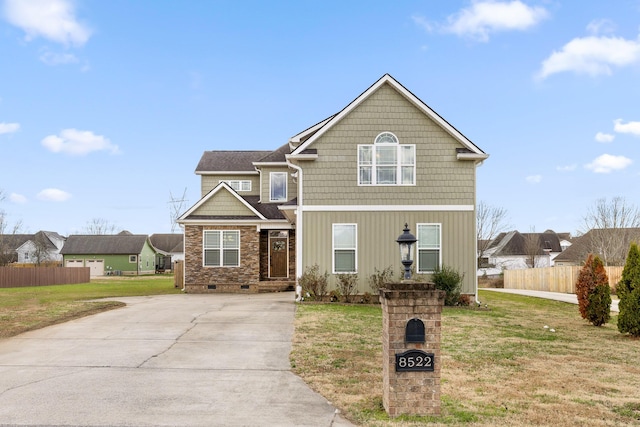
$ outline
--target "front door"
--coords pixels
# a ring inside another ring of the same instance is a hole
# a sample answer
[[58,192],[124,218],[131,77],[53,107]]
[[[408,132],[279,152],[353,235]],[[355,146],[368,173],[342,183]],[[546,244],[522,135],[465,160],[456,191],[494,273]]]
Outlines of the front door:
[[269,245],[269,252],[270,250],[269,258],[270,262],[269,269],[269,277],[274,278],[281,278],[288,277],[288,237],[286,236],[286,232],[270,232]]

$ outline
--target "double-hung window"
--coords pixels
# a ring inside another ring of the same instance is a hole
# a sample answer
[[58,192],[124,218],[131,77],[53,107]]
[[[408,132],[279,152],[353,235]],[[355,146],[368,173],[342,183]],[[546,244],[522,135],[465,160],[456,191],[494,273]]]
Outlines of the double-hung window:
[[332,237],[333,265],[333,273],[357,273],[357,228],[356,224],[333,224]]
[[374,144],[358,146],[358,185],[415,185],[416,164],[415,159],[415,145],[405,145],[399,144],[397,137],[393,134],[389,132],[383,132],[376,137]]
[[286,172],[270,172],[270,202],[276,202],[287,201],[287,177],[288,177]]
[[204,266],[215,267],[238,267],[240,260],[240,232],[237,230],[205,230],[203,240],[204,262]]
[[418,260],[417,267],[419,273],[432,273],[438,270],[441,266],[441,224],[436,223],[434,224],[417,224],[417,236],[418,240],[417,244]]

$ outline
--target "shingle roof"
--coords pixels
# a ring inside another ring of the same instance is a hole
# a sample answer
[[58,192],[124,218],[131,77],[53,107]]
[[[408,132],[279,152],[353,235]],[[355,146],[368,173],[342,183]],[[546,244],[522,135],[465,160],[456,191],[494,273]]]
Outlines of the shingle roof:
[[578,265],[582,264],[590,253],[603,257],[597,245],[604,238],[594,235],[597,233],[604,237],[620,243],[614,248],[609,248],[610,252],[613,249],[619,249],[621,253],[613,253],[609,255],[612,261],[618,261],[623,262],[630,246],[631,242],[640,242],[640,228],[622,228],[618,229],[602,229],[590,230],[586,233],[573,239],[572,244],[554,259],[557,262],[572,262]]
[[283,145],[274,151],[271,152],[267,155],[261,158],[258,162],[286,162],[285,156],[291,152],[290,148],[288,143]]
[[50,235],[55,237],[64,238],[56,232],[43,231],[39,231],[34,234],[14,234],[0,235],[0,241],[5,249],[16,250],[25,243],[29,241],[35,242],[37,241],[43,243],[46,249],[56,249],[56,247],[50,239]]
[[152,246],[158,250],[167,253],[182,253],[184,250],[184,234],[172,233],[166,234],[152,234],[149,238]]
[[256,162],[272,153],[272,151],[205,151],[202,156],[196,168],[195,174],[206,172],[213,172],[256,171],[253,162]]
[[500,233],[488,248],[496,248],[492,256],[527,255],[527,243],[532,239],[538,243],[538,249],[537,254],[542,255],[548,251],[553,252],[561,252],[560,240],[558,236],[555,232],[549,230],[542,233],[521,233],[517,231],[513,231],[506,233]]
[[70,235],[67,239],[60,253],[66,255],[72,254],[77,255],[104,254],[140,254],[148,237],[145,235]]

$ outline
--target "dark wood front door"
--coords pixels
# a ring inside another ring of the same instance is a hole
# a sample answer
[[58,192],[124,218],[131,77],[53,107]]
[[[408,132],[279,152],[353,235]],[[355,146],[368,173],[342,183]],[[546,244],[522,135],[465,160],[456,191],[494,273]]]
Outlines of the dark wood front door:
[[288,238],[274,237],[270,237],[270,277],[274,278],[277,277],[288,277]]

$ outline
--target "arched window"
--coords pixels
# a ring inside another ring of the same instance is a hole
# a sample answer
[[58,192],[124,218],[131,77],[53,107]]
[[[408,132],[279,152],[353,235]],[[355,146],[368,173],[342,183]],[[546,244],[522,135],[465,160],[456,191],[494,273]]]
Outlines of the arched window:
[[382,132],[375,139],[373,144],[363,144],[358,146],[358,185],[415,185],[415,145],[401,145],[396,135],[390,132]]

